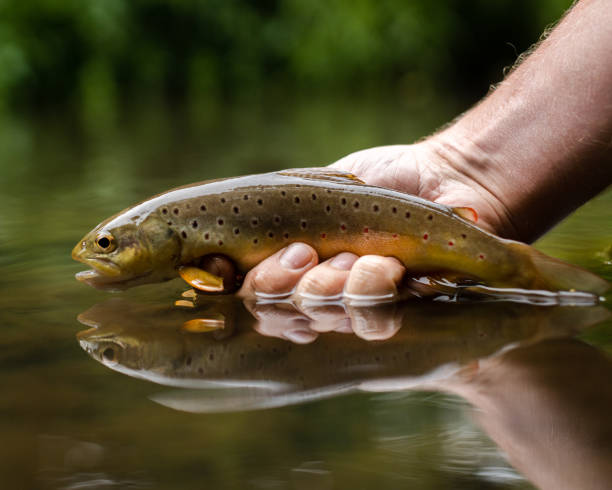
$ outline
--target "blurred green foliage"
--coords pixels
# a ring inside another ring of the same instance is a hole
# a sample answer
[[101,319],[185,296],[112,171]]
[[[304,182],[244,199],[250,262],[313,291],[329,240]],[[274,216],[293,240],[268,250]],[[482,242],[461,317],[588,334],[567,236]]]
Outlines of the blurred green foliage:
[[153,99],[178,103],[206,104],[211,101],[257,97],[266,91],[286,93],[388,91],[417,93],[425,86],[452,92],[471,101],[484,94],[490,84],[500,80],[504,67],[512,64],[517,55],[535,42],[546,25],[558,19],[571,2],[567,0],[495,0],[435,0],[329,0],[325,2],[306,0],[129,0],[1,0],[0,5],[0,100],[4,109],[31,111],[79,108],[95,117],[116,111],[132,101]]

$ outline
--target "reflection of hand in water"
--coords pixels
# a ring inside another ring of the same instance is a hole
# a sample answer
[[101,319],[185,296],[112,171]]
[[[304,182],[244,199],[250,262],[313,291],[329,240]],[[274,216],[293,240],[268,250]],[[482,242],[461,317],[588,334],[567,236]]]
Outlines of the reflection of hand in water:
[[276,303],[244,302],[247,307],[257,320],[254,328],[262,335],[281,338],[300,344],[312,343],[321,334],[331,332],[353,334],[362,339],[372,341],[389,339],[398,332],[402,325],[402,313],[404,309],[393,303],[367,307],[345,305],[340,303],[315,306],[312,302],[302,301],[298,303]]
[[500,356],[480,362],[477,369],[466,369],[462,374],[438,384],[438,387],[462,396],[477,408],[476,415],[483,428],[508,456],[511,463],[538,487],[545,489],[603,489],[612,487],[612,405],[612,359],[599,349],[574,339],[550,339],[535,344],[511,350]]

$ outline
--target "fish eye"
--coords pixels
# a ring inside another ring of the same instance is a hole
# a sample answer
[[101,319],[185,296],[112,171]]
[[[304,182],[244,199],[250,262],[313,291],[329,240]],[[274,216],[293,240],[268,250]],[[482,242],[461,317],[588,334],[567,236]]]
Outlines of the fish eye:
[[102,353],[103,358],[107,361],[114,362],[116,361],[116,355],[115,350],[111,347],[106,347]]
[[103,252],[112,252],[115,248],[115,241],[113,236],[107,233],[102,233],[96,237],[95,243],[98,249]]

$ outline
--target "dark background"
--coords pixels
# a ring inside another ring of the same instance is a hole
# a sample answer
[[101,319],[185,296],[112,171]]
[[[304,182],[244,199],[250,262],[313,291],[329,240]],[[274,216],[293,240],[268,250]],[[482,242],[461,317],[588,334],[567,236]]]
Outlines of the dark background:
[[571,2],[567,0],[496,0],[436,0],[334,0],[323,2],[307,0],[209,0],[200,2],[148,0],[30,0],[6,0],[0,6],[0,96],[5,110],[24,112],[74,111],[88,118],[114,117],[137,104],[163,103],[175,108],[201,106],[204,111],[209,104],[265,97],[283,97],[384,92],[399,97],[416,98],[425,90],[448,92],[470,104],[486,93],[490,84],[500,81],[504,70],[539,37],[546,26],[556,21]]

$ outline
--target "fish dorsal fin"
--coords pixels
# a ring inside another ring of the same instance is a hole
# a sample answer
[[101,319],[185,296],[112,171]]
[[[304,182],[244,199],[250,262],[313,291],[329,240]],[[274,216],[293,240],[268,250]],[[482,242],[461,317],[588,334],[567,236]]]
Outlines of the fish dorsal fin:
[[478,219],[478,213],[473,208],[469,207],[454,207],[452,210],[455,214],[469,221],[476,223]]
[[280,175],[298,177],[309,179],[332,181],[340,183],[353,183],[364,184],[364,182],[355,175],[351,173],[329,168],[318,168],[300,168],[284,170],[277,173]]

